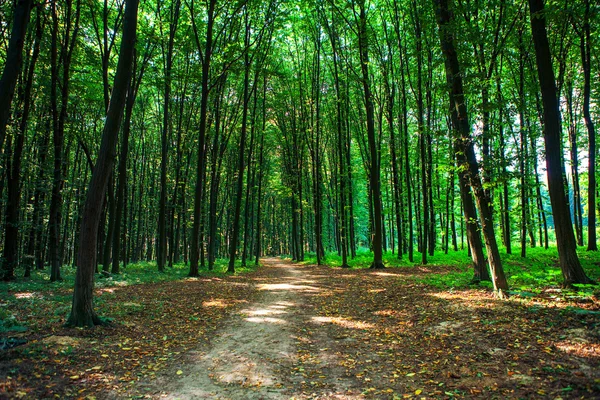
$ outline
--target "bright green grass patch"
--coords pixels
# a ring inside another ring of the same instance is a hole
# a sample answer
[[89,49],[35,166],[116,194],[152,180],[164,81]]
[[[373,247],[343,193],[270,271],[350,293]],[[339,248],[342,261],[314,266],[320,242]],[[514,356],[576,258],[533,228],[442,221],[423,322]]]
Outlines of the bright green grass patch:
[[[558,255],[556,247],[548,248],[539,247],[527,249],[527,258],[520,257],[520,249],[516,248],[513,254],[507,254],[501,248],[501,254],[504,270],[511,290],[518,294],[539,293],[543,288],[552,287],[560,287],[563,281],[562,273],[558,264]],[[427,267],[433,272],[429,274],[410,276],[406,279],[417,281],[440,289],[463,288],[471,287],[473,275],[470,258],[466,250],[456,251],[450,250],[448,254],[438,251],[432,256],[427,256]],[[588,276],[596,281],[600,278],[600,252],[588,252],[582,247],[578,252],[581,263]],[[390,252],[386,252],[383,257],[385,266],[392,268],[409,268],[421,265],[421,253],[414,252],[414,263],[410,262],[406,254],[400,259]],[[367,268],[371,265],[373,258],[372,253],[367,249],[358,249],[356,258],[348,258],[348,264],[353,268]],[[575,285],[575,290],[571,291],[573,295],[582,296],[591,296],[598,287],[594,285]],[[338,268],[341,264],[341,257],[336,253],[328,253],[321,264]],[[304,264],[316,264],[316,257],[314,253],[306,253]],[[435,268],[439,266],[449,267],[453,270],[448,273],[447,268],[437,274]],[[481,282],[479,286],[492,288],[491,282]]]

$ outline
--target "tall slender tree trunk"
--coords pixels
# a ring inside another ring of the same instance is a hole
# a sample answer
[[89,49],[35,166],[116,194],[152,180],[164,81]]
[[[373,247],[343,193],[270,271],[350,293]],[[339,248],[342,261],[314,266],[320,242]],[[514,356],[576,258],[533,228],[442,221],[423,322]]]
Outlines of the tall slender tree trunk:
[[361,76],[366,112],[367,133],[369,157],[369,178],[372,202],[373,222],[373,237],[372,241],[373,261],[371,268],[379,269],[384,268],[383,259],[383,246],[382,217],[383,213],[382,206],[380,172],[380,159],[379,155],[377,134],[375,128],[375,118],[373,100],[371,91],[371,87],[369,67],[369,39],[367,25],[367,18],[364,0],[358,0],[359,12],[358,21],[358,43],[362,76]]
[[35,67],[40,51],[40,42],[42,39],[42,13],[41,8],[38,8],[36,23],[36,32],[33,47],[33,53],[29,61],[24,86],[20,92],[20,101],[23,105],[18,131],[16,135],[12,158],[7,164],[7,202],[5,210],[5,232],[4,239],[3,260],[4,280],[11,280],[15,279],[14,271],[19,263],[19,238],[20,234],[19,223],[19,216],[21,192],[21,166],[25,140],[27,130],[29,114],[34,101],[31,97]]
[[[194,197],[193,224],[191,239],[190,262],[189,276],[199,276],[199,270],[198,266],[199,260],[199,246],[202,200],[204,167],[205,159],[205,146],[207,126],[208,99],[209,93],[209,81],[210,65],[212,54],[214,17],[215,12],[216,0],[210,0],[208,4],[207,15],[207,22],[206,41],[203,47],[197,42],[198,50],[204,49],[204,53],[202,61],[201,95],[200,114],[200,122],[198,130],[198,157],[196,175],[196,184]],[[193,21],[195,16],[192,1],[191,11]],[[196,29],[194,21],[194,31]]]
[[[75,11],[72,7],[72,0],[67,0],[63,6],[65,14],[64,29],[62,37],[63,41],[60,45],[60,60],[58,55],[59,45],[59,21],[57,7],[57,0],[53,0],[51,6],[52,21],[51,54],[51,92],[50,96],[52,115],[54,154],[54,166],[50,208],[49,215],[49,233],[48,246],[51,265],[51,273],[50,278],[52,282],[61,280],[60,268],[62,263],[60,232],[62,207],[62,191],[64,184],[64,176],[63,172],[65,161],[64,138],[70,82],[71,60],[79,28],[80,0],[76,0]],[[62,79],[59,98],[59,66],[62,66]]]
[[[123,122],[123,131],[121,141],[119,159],[117,170],[118,176],[116,199],[115,218],[115,225],[113,237],[111,273],[116,274],[120,273],[120,257],[126,264],[127,260],[126,252],[121,252],[126,246],[125,234],[126,230],[125,206],[127,181],[127,163],[129,155],[129,138],[131,130],[131,120],[137,94],[145,69],[147,58],[143,60],[143,64],[140,68],[139,74],[137,74],[138,65],[134,53],[132,80],[129,86],[125,108],[125,118]],[[135,187],[134,183],[131,187]],[[129,232],[131,235],[131,228]]]
[[[244,56],[244,72],[242,117],[239,144],[238,147],[238,159],[237,174],[236,191],[233,226],[232,235],[230,239],[229,261],[227,273],[235,273],[235,262],[239,238],[240,221],[243,192],[244,168],[245,151],[247,130],[247,125],[249,102],[249,89],[250,71],[251,63],[247,50]],[[245,39],[244,38],[245,47],[248,48],[250,41],[250,25],[248,21],[247,9],[245,16],[246,20]]]
[[461,70],[456,49],[451,14],[447,0],[433,0],[436,11],[439,28],[441,48],[445,60],[446,74],[449,90],[451,113],[454,126],[457,130],[457,135],[454,139],[458,150],[465,156],[462,165],[466,162],[468,177],[475,196],[480,215],[480,219],[485,241],[492,281],[496,295],[501,298],[508,296],[508,285],[505,277],[495,236],[489,200],[485,193],[479,174],[479,168],[474,151],[467,111],[466,101],[463,89]]
[[420,234],[421,239],[420,241],[421,261],[422,265],[427,263],[427,244],[429,236],[429,199],[427,187],[427,155],[426,148],[429,143],[426,143],[426,137],[424,117],[423,87],[423,65],[422,31],[419,13],[416,1],[412,1],[411,5],[414,16],[416,49],[417,55],[417,85],[416,89],[417,115],[419,143],[420,170],[421,188],[421,192],[423,196],[422,209],[422,220]]
[[164,271],[167,255],[167,230],[166,226],[167,208],[167,170],[168,144],[170,129],[170,112],[172,77],[172,72],[174,41],[178,23],[181,1],[177,0],[172,6],[171,13],[171,20],[169,26],[169,36],[166,55],[164,96],[163,113],[163,128],[161,138],[161,163],[160,188],[159,211],[158,227],[157,258],[157,266],[159,271]]
[[587,251],[598,251],[597,243],[596,226],[596,174],[596,135],[594,123],[591,115],[590,108],[591,80],[591,65],[592,55],[591,38],[590,15],[590,0],[584,0],[585,8],[583,31],[581,34],[581,42],[580,46],[581,50],[582,65],[584,74],[583,111],[585,124],[588,132],[588,214],[588,220],[587,224],[588,232],[588,238]]

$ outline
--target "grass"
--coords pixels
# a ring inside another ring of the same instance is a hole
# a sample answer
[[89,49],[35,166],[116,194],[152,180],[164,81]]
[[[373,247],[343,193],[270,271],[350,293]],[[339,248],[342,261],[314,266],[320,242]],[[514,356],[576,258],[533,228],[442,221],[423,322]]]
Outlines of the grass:
[[[559,288],[563,280],[558,261],[557,247],[546,249],[542,247],[527,248],[527,258],[521,258],[519,249],[511,254],[506,254],[505,249],[500,249],[505,273],[511,290],[519,294],[538,293],[545,288],[552,287]],[[440,289],[463,288],[470,287],[473,275],[470,258],[465,250],[455,252],[451,250],[446,255],[441,251],[436,251],[434,256],[428,256],[427,265],[434,273],[416,276],[414,279]],[[588,252],[582,246],[578,252],[581,263],[588,276],[596,281],[600,280],[600,252]],[[385,266],[393,268],[410,268],[416,266],[421,266],[421,253],[415,251],[413,264],[409,260],[406,254],[400,259],[390,252],[386,252],[383,257]],[[363,248],[358,250],[355,259],[348,258],[348,264],[353,268],[368,268],[372,261],[372,253],[367,249]],[[589,296],[599,287],[592,285],[575,285],[573,295]],[[341,257],[336,253],[328,253],[322,263],[331,267],[337,267],[341,265]],[[316,255],[312,253],[307,253],[303,264],[316,264]],[[447,268],[441,273],[436,273],[434,268],[439,266],[449,267],[453,270],[448,273]],[[482,281],[481,286],[491,288],[491,283]]]

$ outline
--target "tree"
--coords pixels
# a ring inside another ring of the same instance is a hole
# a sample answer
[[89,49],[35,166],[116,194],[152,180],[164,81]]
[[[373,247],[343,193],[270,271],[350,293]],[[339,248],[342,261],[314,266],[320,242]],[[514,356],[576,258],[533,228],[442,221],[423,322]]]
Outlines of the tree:
[[[44,18],[40,7],[37,12],[35,35],[32,54],[25,72],[26,77],[23,86],[19,92],[20,102],[23,106],[18,131],[15,136],[12,159],[8,153],[9,159],[7,163],[8,176],[7,181],[8,190],[5,214],[5,229],[3,259],[4,280],[15,280],[14,270],[18,263],[19,229],[19,213],[21,197],[21,169],[25,139],[30,112],[33,105],[32,90],[35,68],[40,51],[40,43],[42,39],[43,26],[42,19]],[[25,275],[29,274],[28,268]]]
[[364,100],[366,109],[366,116],[367,134],[370,166],[369,170],[370,194],[372,199],[373,221],[373,233],[372,246],[374,259],[371,268],[377,269],[384,268],[383,259],[383,246],[382,237],[383,233],[382,220],[382,206],[381,191],[380,168],[380,157],[375,129],[375,121],[374,108],[371,90],[369,54],[369,39],[367,27],[367,18],[365,4],[365,0],[358,0],[359,13],[355,15],[358,31],[357,30],[359,52],[362,77],[361,81],[363,89]]
[[[81,6],[81,1],[77,0],[73,10],[73,0],[68,0],[63,4],[58,5],[56,0],[52,0],[51,7],[52,22],[51,41],[51,89],[50,98],[52,119],[53,141],[54,156],[52,190],[48,224],[49,228],[48,248],[51,265],[51,272],[50,281],[62,280],[60,270],[63,259],[60,230],[61,226],[63,201],[62,194],[64,183],[64,174],[66,159],[64,144],[65,140],[65,128],[70,89],[72,56],[78,38]],[[59,13],[62,9],[64,20],[62,25],[59,20]]]
[[206,38],[204,45],[200,43],[195,20],[194,4],[193,0],[190,5],[190,10],[196,43],[199,53],[204,47],[204,53],[201,58],[202,71],[201,86],[200,123],[198,129],[198,141],[197,148],[198,156],[196,174],[196,184],[194,196],[193,221],[193,226],[191,238],[190,265],[189,276],[199,276],[199,271],[198,267],[200,252],[199,244],[200,232],[202,196],[204,181],[203,176],[204,172],[208,106],[209,86],[209,77],[213,46],[213,29],[214,25],[216,0],[209,0],[207,7]]
[[460,168],[465,168],[468,177],[475,196],[480,215],[480,219],[488,255],[488,262],[496,295],[501,298],[508,296],[508,285],[505,277],[495,236],[489,200],[482,185],[472,139],[461,75],[461,71],[456,48],[451,14],[448,0],[433,0],[438,22],[441,48],[444,58],[450,101],[451,114],[456,135],[454,141]]
[[22,65],[22,54],[26,38],[27,28],[29,21],[33,0],[18,0],[15,5],[12,28],[9,44],[6,55],[6,60],[0,82],[0,150],[3,146],[6,133],[6,129],[11,113],[11,105],[16,85]]
[[587,251],[597,251],[596,218],[596,135],[595,127],[590,110],[591,82],[592,49],[591,28],[590,22],[591,14],[590,0],[584,0],[584,8],[583,25],[577,29],[580,39],[580,46],[581,60],[584,76],[583,107],[583,111],[585,123],[588,133],[588,139],[589,143],[588,148],[588,216],[588,238]]
[[546,165],[549,191],[553,214],[560,265],[562,272],[565,286],[570,286],[575,283],[592,283],[585,273],[577,256],[575,239],[571,219],[571,214],[566,195],[564,183],[561,137],[562,132],[558,99],[550,49],[546,29],[546,18],[543,0],[529,0],[531,30],[533,37],[536,59],[538,79],[540,84],[543,108],[544,128],[543,126],[546,157]]
[[95,263],[97,254],[96,249],[101,212],[101,206],[116,156],[116,146],[120,127],[132,74],[135,49],[138,6],[139,0],[126,0],[123,28],[123,33],[114,85],[104,127],[100,149],[88,189],[80,229],[80,237],[77,268],[71,313],[67,321],[67,326],[88,327],[105,323],[93,310],[93,295]]
[[[168,144],[171,123],[170,116],[171,99],[172,73],[174,50],[174,42],[178,24],[181,5],[181,0],[176,0],[171,3],[170,14],[168,42],[166,52],[163,48],[163,53],[165,58],[164,75],[165,82],[164,87],[163,122],[163,126],[161,138],[161,162],[160,193],[158,223],[157,264],[159,271],[164,271],[167,255],[167,231],[166,227],[167,207],[167,172]],[[160,12],[160,1],[159,3],[159,14]]]

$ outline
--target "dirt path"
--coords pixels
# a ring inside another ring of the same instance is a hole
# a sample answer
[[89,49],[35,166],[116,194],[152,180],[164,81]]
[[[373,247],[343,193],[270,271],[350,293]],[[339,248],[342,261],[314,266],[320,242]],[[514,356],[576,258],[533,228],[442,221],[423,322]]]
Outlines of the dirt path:
[[600,332],[597,322],[597,303],[586,304],[590,312],[574,313],[559,302],[544,303],[539,299],[497,301],[487,290],[442,291],[419,280],[433,273],[422,267],[388,269],[384,271],[356,270],[298,265],[278,259],[265,259],[258,273],[239,278],[249,283],[251,302],[243,309],[228,316],[209,341],[186,355],[161,377],[146,385],[146,397],[162,399],[323,399],[476,398],[480,399],[499,398],[600,398]]
[[267,278],[257,278],[255,285],[260,294],[257,300],[230,318],[205,350],[192,352],[186,358],[186,364],[181,367],[180,378],[173,383],[161,382],[164,388],[158,397],[170,399],[200,399],[207,398],[230,399],[287,399],[291,397],[290,387],[299,384],[298,380],[289,374],[298,361],[297,341],[302,339],[301,334],[308,320],[312,319],[307,296],[318,294],[322,289],[317,278],[306,274],[307,270],[288,262],[283,262],[279,259],[271,258],[262,260]]

